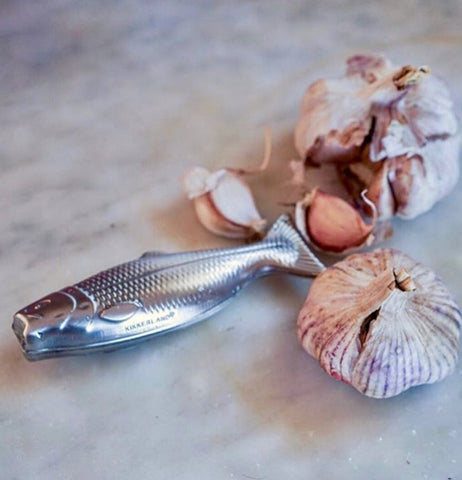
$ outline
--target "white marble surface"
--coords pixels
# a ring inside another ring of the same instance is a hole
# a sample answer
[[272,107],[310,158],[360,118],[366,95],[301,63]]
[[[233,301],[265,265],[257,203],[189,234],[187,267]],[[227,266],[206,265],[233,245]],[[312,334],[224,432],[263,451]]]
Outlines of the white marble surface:
[[[2,319],[0,326],[0,479],[258,479],[403,479],[458,480],[462,478],[462,365],[444,383],[414,389],[387,401],[370,400],[324,374],[319,367],[296,343],[295,319],[310,282],[286,278],[264,280],[250,287],[225,311],[198,326],[147,343],[129,351],[30,363],[23,359],[9,325],[15,310],[48,292],[151,249],[177,250],[226,245],[202,230],[180,190],[179,177],[187,166],[198,164],[209,166],[243,165],[261,158],[263,125],[273,127],[275,159],[270,171],[255,181],[255,190],[264,214],[275,219],[281,192],[277,182],[285,162],[294,156],[291,135],[302,93],[309,82],[324,74],[339,73],[346,55],[365,50],[383,51],[399,62],[426,63],[448,78],[460,110],[462,99],[461,38],[462,6],[460,0],[432,2],[406,0],[383,2],[352,1],[128,2],[45,1],[0,3],[0,263]],[[462,303],[461,185],[430,213],[410,223],[397,222],[395,235],[387,244],[400,248],[437,270]]]

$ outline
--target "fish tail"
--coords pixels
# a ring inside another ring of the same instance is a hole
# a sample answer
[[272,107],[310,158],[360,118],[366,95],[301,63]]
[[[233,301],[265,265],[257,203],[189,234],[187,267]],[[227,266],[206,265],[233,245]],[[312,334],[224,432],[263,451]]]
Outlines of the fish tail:
[[293,272],[305,276],[315,276],[322,272],[325,268],[323,264],[310,249],[307,243],[295,227],[290,215],[286,214],[280,216],[270,229],[263,241],[276,241],[281,240],[288,241],[297,249],[298,257],[295,263],[290,266],[291,270],[297,270]]

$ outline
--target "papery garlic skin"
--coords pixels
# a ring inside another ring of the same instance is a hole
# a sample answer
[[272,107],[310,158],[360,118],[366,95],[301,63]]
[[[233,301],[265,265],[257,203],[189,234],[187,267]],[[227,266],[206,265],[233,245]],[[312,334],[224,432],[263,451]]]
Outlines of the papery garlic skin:
[[[414,84],[414,77],[406,83],[403,79],[410,77],[406,70],[403,78],[403,67],[395,68],[383,57],[364,56],[365,64],[362,68],[352,66],[351,59],[347,61],[349,65],[346,76],[336,79],[323,79],[315,81],[308,89],[302,101],[301,113],[295,129],[295,145],[300,156],[310,163],[316,163],[351,161],[357,156],[365,139],[370,133],[373,123],[374,112],[383,107],[388,111],[390,106],[402,99]],[[420,69],[415,69],[416,75]]]
[[[397,67],[383,57],[371,55],[359,55],[348,59],[346,75],[338,79],[325,79],[314,82],[308,89],[302,103],[301,113],[295,129],[295,145],[300,156],[308,164],[337,163],[343,172],[342,178],[350,190],[361,191],[367,189],[377,208],[379,220],[385,220],[397,215],[408,220],[428,211],[434,204],[450,192],[457,181],[459,173],[458,158],[459,149],[458,126],[453,104],[448,89],[443,81],[429,72],[427,67]],[[364,165],[370,172],[354,179],[358,165]],[[351,176],[358,185],[353,187],[347,183],[352,179],[344,173],[348,168],[352,171]],[[387,164],[382,168],[374,167],[375,162]]]
[[262,234],[267,223],[259,214],[250,188],[241,175],[231,170],[222,169],[212,173],[202,167],[195,167],[187,171],[183,179],[183,184],[189,198],[193,200],[197,216],[202,225],[208,230],[217,235],[234,239],[248,239]]
[[459,177],[459,164],[458,160],[459,146],[459,137],[451,137],[445,140],[441,139],[426,143],[420,150],[420,154],[409,158],[397,157],[390,160],[388,180],[393,199],[390,203],[396,216],[406,219],[411,219],[430,210],[436,202],[446,196],[455,186]]
[[395,250],[377,250],[373,252],[352,255],[330,267],[318,276],[313,283],[298,318],[298,337],[304,348],[317,359],[328,374],[351,385],[366,396],[377,398],[387,398],[397,395],[411,387],[441,380],[453,371],[457,361],[461,315],[460,310],[440,278],[431,270],[402,253]]
[[295,145],[299,155],[309,163],[320,164],[330,162],[352,161],[358,156],[360,148],[371,126],[371,119],[367,116],[369,108],[367,99],[352,96],[350,92],[359,90],[364,83],[360,78],[348,77],[344,80],[319,80],[310,86],[302,102],[302,111],[295,129]]

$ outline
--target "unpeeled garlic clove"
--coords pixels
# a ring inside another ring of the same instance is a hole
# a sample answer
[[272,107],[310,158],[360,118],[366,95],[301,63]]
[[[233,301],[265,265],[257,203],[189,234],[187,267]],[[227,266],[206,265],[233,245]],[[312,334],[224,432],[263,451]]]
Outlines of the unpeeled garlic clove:
[[402,253],[394,250],[378,250],[368,253],[354,254],[328,268],[315,279],[298,317],[298,337],[304,348],[319,361],[323,369],[330,375],[351,385],[365,395],[376,398],[392,397],[413,386],[440,381],[453,371],[457,361],[461,315],[460,310],[440,278],[431,270]]
[[[366,224],[355,208],[339,197],[326,193],[316,187],[312,192],[308,193],[304,198],[295,204],[295,222],[298,229],[311,244],[323,251],[333,253],[343,253],[363,247],[372,243],[374,239],[373,231],[375,226],[375,217],[370,224]],[[369,205],[375,212],[375,208],[369,201]]]
[[247,174],[254,174],[263,172],[268,166],[271,155],[271,133],[269,128],[265,127],[264,131],[265,139],[265,150],[262,162],[257,168],[236,169],[226,168],[213,172],[201,167],[193,167],[186,172],[183,178],[183,185],[188,197],[193,200],[198,219],[207,230],[219,236],[236,239],[249,239],[262,236],[267,222],[261,216],[257,209],[253,195],[249,186],[243,177]]
[[222,169],[212,173],[201,167],[193,167],[184,175],[183,184],[189,198],[193,200],[197,216],[204,227],[213,233],[224,237],[236,239],[248,239],[263,232],[266,222],[259,214],[250,188],[241,175],[231,170]]
[[[420,150],[417,155],[409,156],[402,155],[389,160],[388,184],[393,196],[395,205],[395,215],[405,219],[411,219],[431,209],[435,203],[448,194],[454,187],[458,181],[459,173],[458,153],[459,149],[459,139],[455,136],[445,139],[441,139],[426,143]],[[380,218],[386,218],[384,214]]]

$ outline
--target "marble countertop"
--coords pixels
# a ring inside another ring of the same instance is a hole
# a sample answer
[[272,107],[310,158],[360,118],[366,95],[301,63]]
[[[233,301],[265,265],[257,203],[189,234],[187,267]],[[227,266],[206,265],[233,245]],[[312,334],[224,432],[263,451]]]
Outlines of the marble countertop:
[[[341,73],[345,57],[359,51],[380,51],[398,62],[427,64],[447,78],[460,111],[462,100],[461,36],[462,6],[459,0],[436,2],[405,0],[384,2],[348,1],[135,2],[86,2],[47,0],[37,3],[2,2],[0,9],[0,263],[2,319],[0,330],[0,479],[230,479],[402,479],[457,480],[462,478],[462,366],[441,384],[416,388],[388,401],[371,400],[327,376],[296,342],[295,319],[311,282],[288,278],[267,278],[249,287],[227,309],[207,321],[125,351],[28,363],[22,356],[10,327],[13,312],[47,293],[152,249],[171,251],[230,245],[202,230],[182,193],[179,179],[185,168],[197,164],[212,167],[258,163],[263,151],[262,127],[272,126],[275,159],[269,171],[254,181],[255,193],[264,215],[273,220],[280,210],[280,174],[294,155],[292,132],[302,94],[309,83],[320,76]],[[385,244],[401,249],[438,271],[458,300],[462,303],[461,185],[429,213],[411,222],[396,222],[394,236]]]

